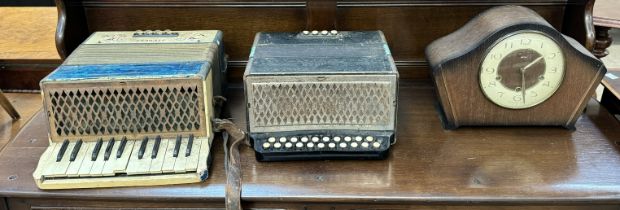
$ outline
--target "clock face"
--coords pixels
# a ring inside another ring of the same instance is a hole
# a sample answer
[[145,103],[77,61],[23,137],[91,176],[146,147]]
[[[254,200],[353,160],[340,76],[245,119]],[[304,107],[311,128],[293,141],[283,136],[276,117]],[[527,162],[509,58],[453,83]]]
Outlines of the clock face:
[[552,96],[562,83],[565,69],[565,61],[562,51],[555,41],[540,33],[525,31],[507,37],[493,45],[486,55],[480,68],[479,78],[481,88],[486,97],[494,103],[502,107],[513,109],[523,109],[535,106],[543,102]]

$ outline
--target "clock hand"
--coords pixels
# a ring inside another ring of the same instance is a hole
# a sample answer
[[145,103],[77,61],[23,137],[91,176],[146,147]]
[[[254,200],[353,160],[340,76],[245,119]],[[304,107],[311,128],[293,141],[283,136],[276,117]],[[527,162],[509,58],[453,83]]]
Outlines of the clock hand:
[[525,93],[526,95],[525,90],[526,90],[525,85],[525,68],[521,68],[520,70],[521,74],[521,78],[522,84],[521,88],[522,92],[523,102],[525,105]]
[[525,71],[526,70],[535,64],[539,61],[543,59],[543,57],[541,56],[539,57],[522,68],[522,71]]

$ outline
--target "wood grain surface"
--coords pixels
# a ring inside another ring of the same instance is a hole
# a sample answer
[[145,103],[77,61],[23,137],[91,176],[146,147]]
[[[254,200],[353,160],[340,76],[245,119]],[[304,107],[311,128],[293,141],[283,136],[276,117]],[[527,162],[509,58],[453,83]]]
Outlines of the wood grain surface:
[[[101,0],[77,1],[57,0],[61,13],[57,38],[59,51],[63,56],[69,53],[93,31],[108,30],[167,29],[178,30],[215,29],[224,31],[224,41],[229,59],[229,79],[233,82],[240,82],[248,57],[254,36],[259,31],[284,31],[291,32],[300,31],[314,25],[326,27],[333,24],[336,30],[380,30],[384,32],[402,78],[407,79],[428,79],[427,64],[424,54],[424,49],[430,42],[455,30],[477,14],[493,6],[510,4],[525,5],[539,13],[555,28],[567,33],[583,36],[585,29],[579,21],[583,22],[583,7],[586,1],[554,1],[550,0],[538,1],[531,0],[523,1],[497,0],[473,1],[454,1],[450,0],[432,1],[338,1],[334,4],[331,0],[322,3],[308,4],[304,1],[285,0],[279,1],[238,1],[234,0],[208,1],[191,0],[187,1],[170,0],[162,1],[134,0]],[[575,10],[575,13],[565,14],[566,9]],[[337,9],[329,9],[328,5],[335,5]],[[581,18],[571,19],[573,15]]]
[[[241,149],[242,173],[242,197],[245,207],[277,207],[319,209],[329,209],[335,206],[344,210],[355,203],[372,204],[379,208],[411,208],[422,205],[432,205],[421,209],[462,209],[461,205],[476,203],[483,209],[489,205],[532,205],[536,206],[587,205],[620,205],[620,151],[615,141],[620,140],[619,125],[606,110],[594,102],[589,103],[588,111],[577,122],[577,132],[553,127],[533,127],[495,128],[467,127],[454,131],[442,130],[434,105],[436,101],[431,83],[403,81],[400,88],[398,140],[386,161],[328,161],[284,162],[268,163],[255,161],[253,149],[246,147]],[[216,206],[224,203],[224,188],[223,153],[220,139],[215,139],[212,175],[204,184],[176,185],[171,186],[75,190],[41,191],[35,185],[31,175],[39,157],[48,144],[45,128],[45,116],[39,113],[6,148],[0,155],[0,196],[7,196],[10,204],[23,207],[38,206],[120,206],[133,207],[148,206],[171,207],[165,203],[191,202],[205,202]],[[228,97],[233,120],[244,128],[245,116],[242,88],[232,88]],[[446,204],[453,207],[438,207]]]
[[620,11],[620,2],[613,0],[596,0],[594,5],[593,16],[593,21],[594,25],[598,26],[602,26],[614,28],[620,28]]
[[57,13],[55,7],[0,7],[0,60],[49,60],[60,59],[55,46],[55,32],[57,20]]
[[35,113],[41,109],[42,105],[41,98],[41,94],[25,93],[4,93],[5,95],[13,105],[21,116],[21,118],[17,120],[13,120],[6,112],[0,110],[0,152],[4,147],[11,139],[15,137],[20,130],[30,119]]
[[[620,165],[620,151],[614,141],[620,140],[620,133],[614,131],[620,126],[605,109],[594,102],[590,103],[586,114],[578,119],[576,132],[554,127],[517,127],[511,128],[467,127],[454,131],[442,130],[436,110],[433,89],[425,84],[401,82],[399,101],[398,140],[386,161],[323,161],[271,163],[256,162],[250,147],[242,151],[243,173],[243,200],[257,202],[357,202],[380,203],[461,203],[471,202],[494,203],[616,203],[620,202],[620,174],[616,172]],[[235,92],[231,99],[232,110],[241,110],[241,92]],[[233,117],[242,120],[245,115],[242,111],[237,111]]]

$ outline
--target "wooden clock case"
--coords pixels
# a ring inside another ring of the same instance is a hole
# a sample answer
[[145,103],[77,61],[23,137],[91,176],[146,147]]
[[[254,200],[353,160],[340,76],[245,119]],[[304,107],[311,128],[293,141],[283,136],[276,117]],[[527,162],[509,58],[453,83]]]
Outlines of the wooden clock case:
[[[440,115],[445,129],[454,129],[461,126],[562,126],[569,129],[574,129],[575,123],[606,72],[603,63],[586,50],[583,46],[573,39],[560,33],[534,11],[520,6],[503,6],[490,9],[480,14],[458,30],[431,43],[426,49],[426,53],[431,69],[431,76],[434,81],[438,98]],[[504,38],[520,31],[528,31],[539,32],[553,39],[564,52],[565,60],[565,72],[563,81],[555,93],[545,101],[533,107],[524,109],[512,109],[500,107],[486,98],[479,84],[479,69],[487,51],[497,42]]]

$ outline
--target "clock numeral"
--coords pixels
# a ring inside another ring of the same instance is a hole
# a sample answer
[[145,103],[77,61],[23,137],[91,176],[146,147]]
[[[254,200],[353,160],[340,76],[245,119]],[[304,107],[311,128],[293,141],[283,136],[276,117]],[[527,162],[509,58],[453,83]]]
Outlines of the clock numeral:
[[496,73],[495,72],[495,68],[489,67],[485,69],[486,72],[490,74]]
[[553,67],[550,71],[552,73],[557,73],[557,67]]
[[501,99],[502,96],[503,98],[504,93],[505,92],[497,92],[497,93]]
[[543,86],[550,87],[550,81],[547,81],[543,83]]
[[533,91],[531,91],[527,94],[532,97],[537,97],[538,96],[537,92]]
[[540,48],[543,48],[544,44],[544,42],[541,42]]
[[491,58],[496,59],[501,59],[502,58],[502,54],[500,53],[495,53],[497,54],[493,54],[492,53]]
[[496,82],[495,81],[491,81],[491,83],[490,81],[487,87],[495,87],[496,86]]
[[508,49],[508,48],[512,49],[513,48],[513,44],[511,41],[510,43],[506,42],[504,47],[506,48],[504,49]]
[[546,56],[548,57],[546,58],[550,59],[554,59],[557,55],[557,53],[552,53]]
[[513,97],[513,101],[518,102],[520,102],[523,98],[519,93],[518,95],[514,95]]
[[528,45],[533,41],[530,39],[522,39],[521,42],[522,45]]

